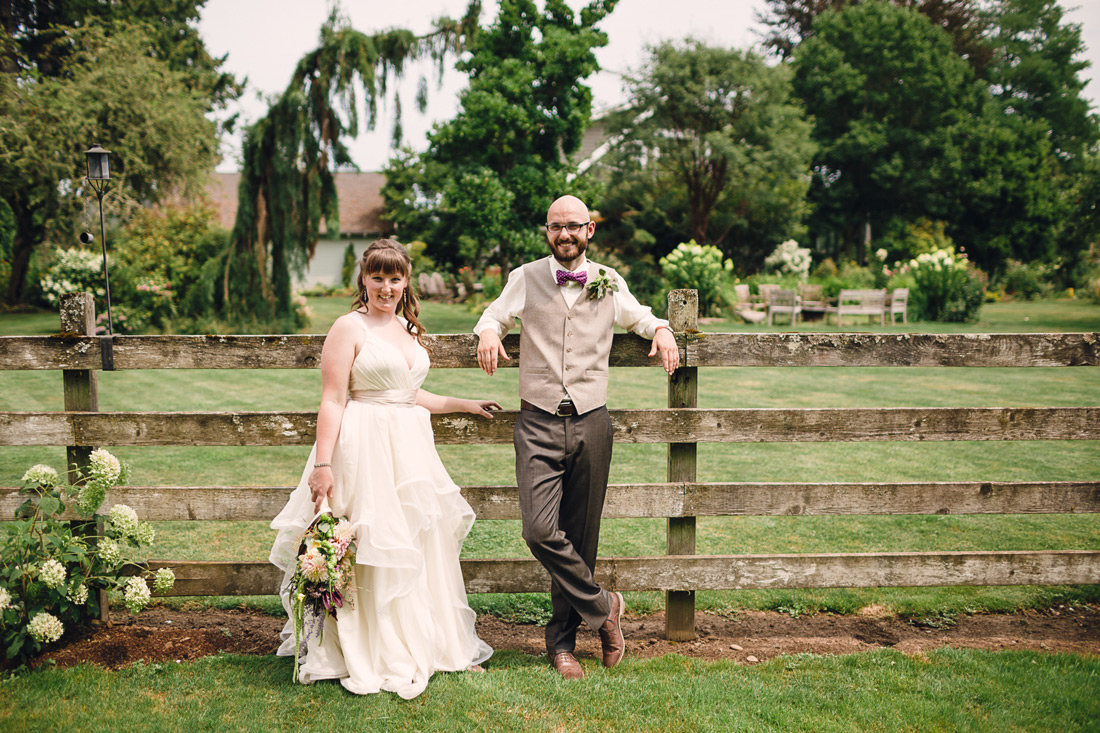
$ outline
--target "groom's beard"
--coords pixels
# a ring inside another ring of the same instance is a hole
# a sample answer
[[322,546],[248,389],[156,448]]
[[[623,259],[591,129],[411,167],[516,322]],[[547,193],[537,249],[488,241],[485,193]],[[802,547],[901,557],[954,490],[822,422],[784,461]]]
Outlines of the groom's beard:
[[549,246],[555,259],[562,265],[567,267],[580,260],[587,250],[588,242],[587,232],[576,234],[578,235],[561,234],[552,240],[548,240]]

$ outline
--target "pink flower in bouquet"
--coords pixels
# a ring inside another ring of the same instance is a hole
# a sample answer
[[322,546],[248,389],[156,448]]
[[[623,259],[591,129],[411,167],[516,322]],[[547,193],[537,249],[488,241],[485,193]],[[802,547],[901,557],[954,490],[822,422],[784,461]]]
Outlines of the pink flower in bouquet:
[[317,548],[310,548],[301,558],[301,570],[303,575],[310,581],[319,582],[327,579],[327,564],[325,558]]
[[334,531],[334,539],[338,546],[338,555],[342,556],[354,539],[354,533],[350,522],[345,519],[341,519],[337,524]]

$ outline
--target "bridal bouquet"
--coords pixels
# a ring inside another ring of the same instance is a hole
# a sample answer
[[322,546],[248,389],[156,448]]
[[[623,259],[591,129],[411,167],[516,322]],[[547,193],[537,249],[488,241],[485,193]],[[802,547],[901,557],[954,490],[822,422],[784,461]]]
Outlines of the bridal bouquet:
[[[300,647],[305,628],[307,612],[316,623],[319,634],[323,636],[323,624],[326,613],[336,619],[337,609],[346,606],[353,609],[356,589],[354,575],[355,556],[354,535],[349,521],[345,517],[337,520],[330,514],[322,514],[310,526],[303,535],[296,568],[287,588],[291,602],[294,625],[296,650]],[[298,653],[295,657],[294,680],[298,679]]]

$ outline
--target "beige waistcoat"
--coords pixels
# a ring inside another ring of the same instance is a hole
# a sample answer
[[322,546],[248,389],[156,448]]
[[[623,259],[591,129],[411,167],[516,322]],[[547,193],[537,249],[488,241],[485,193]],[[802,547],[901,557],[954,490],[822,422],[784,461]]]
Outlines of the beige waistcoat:
[[[607,403],[608,365],[614,326],[614,307],[612,291],[597,299],[590,299],[587,292],[580,296],[572,308],[567,306],[545,260],[524,264],[526,298],[520,318],[522,325],[520,341],[519,396],[545,411],[554,412],[565,395],[570,396],[580,415]],[[602,268],[612,280],[616,274],[609,268],[589,262],[590,277]]]

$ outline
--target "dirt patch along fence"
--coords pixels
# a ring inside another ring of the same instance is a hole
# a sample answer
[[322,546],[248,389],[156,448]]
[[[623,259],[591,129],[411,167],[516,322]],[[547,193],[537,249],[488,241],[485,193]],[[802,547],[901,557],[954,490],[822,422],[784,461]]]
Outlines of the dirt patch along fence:
[[[1100,582],[1100,551],[883,552],[700,556],[695,553],[696,516],[1093,513],[1100,511],[1100,481],[963,482],[785,483],[697,482],[695,449],[700,442],[779,442],[1065,440],[1100,440],[1100,406],[1008,408],[813,408],[697,409],[698,369],[717,366],[882,367],[921,366],[1011,367],[1100,366],[1100,334],[703,334],[696,331],[697,303],[695,291],[673,291],[669,311],[684,365],[669,381],[668,409],[611,410],[616,442],[669,444],[666,482],[609,486],[605,517],[667,517],[667,556],[601,558],[597,578],[620,591],[666,591],[668,604],[666,635],[673,640],[693,637],[695,590],[792,588],[1080,584]],[[69,463],[83,464],[92,446],[226,445],[243,446],[312,445],[317,415],[312,411],[214,412],[98,412],[96,374],[108,362],[103,338],[92,336],[92,297],[81,293],[62,300],[62,333],[52,336],[0,337],[0,369],[63,371],[64,412],[0,412],[0,446],[67,446]],[[212,369],[316,368],[324,336],[115,336],[109,357],[115,369],[207,368]],[[106,501],[129,504],[148,520],[269,520],[283,507],[292,487],[130,486],[112,490]],[[267,562],[153,562],[154,567],[173,567],[178,581],[172,595],[262,595],[276,593],[282,574]],[[468,592],[547,592],[549,579],[533,558],[465,559],[462,564]],[[452,415],[432,416],[438,444],[510,444],[516,411],[504,411],[491,422]],[[516,486],[467,486],[461,489],[481,519],[519,519]],[[431,336],[434,368],[476,368],[476,338],[471,335]],[[647,341],[632,335],[615,335],[611,366],[655,366]],[[0,488],[0,517],[9,518],[19,502],[16,488]],[[517,336],[505,339],[513,369],[521,358]]]

